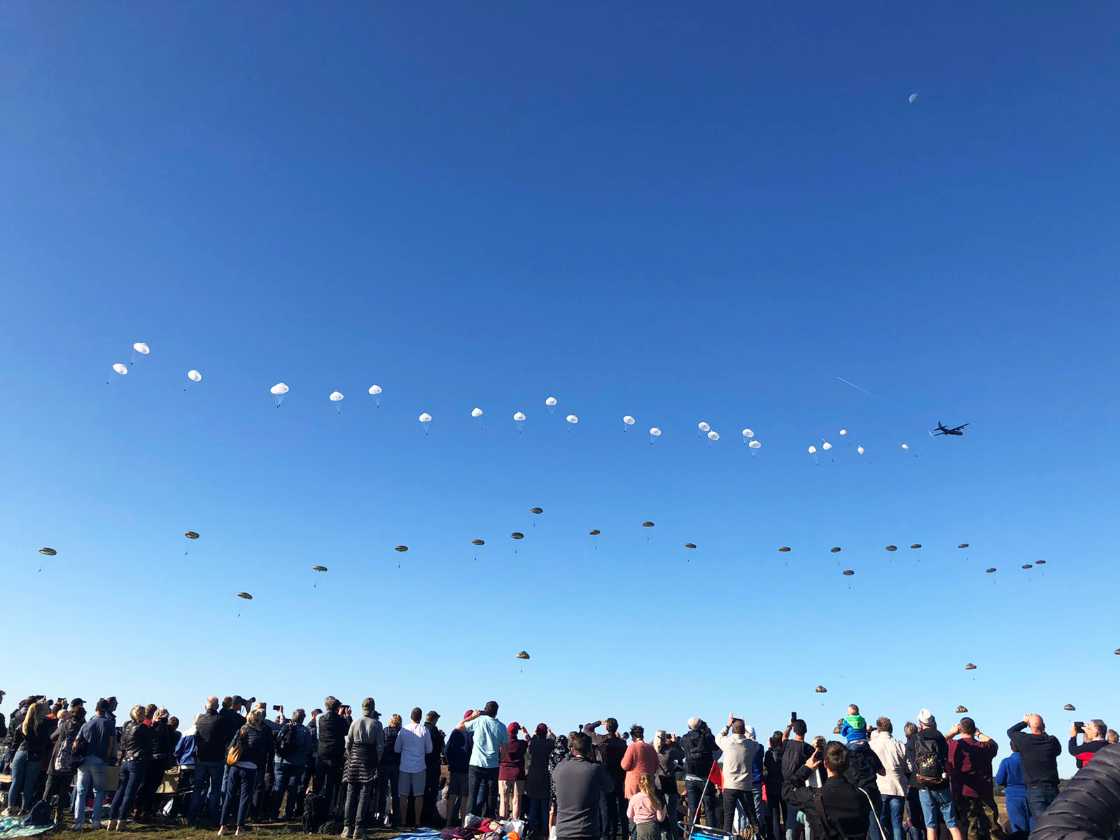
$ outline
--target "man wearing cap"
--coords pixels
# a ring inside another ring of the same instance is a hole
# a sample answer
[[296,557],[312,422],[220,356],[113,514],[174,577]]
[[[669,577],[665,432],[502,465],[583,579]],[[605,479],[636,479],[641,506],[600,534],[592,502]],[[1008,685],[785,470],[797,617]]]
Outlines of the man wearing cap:
[[945,738],[937,729],[936,720],[931,711],[923,707],[918,714],[919,729],[916,735],[914,753],[915,771],[911,779],[919,789],[919,798],[926,827],[927,840],[939,840],[939,821],[945,825],[954,840],[962,840],[961,830],[957,825],[956,813],[949,785],[948,768],[948,748]]
[[437,726],[440,716],[438,712],[433,710],[428,712],[425,718],[425,728],[430,736],[432,749],[426,756],[426,775],[421,822],[424,826],[437,827],[439,816],[436,808],[441,772],[441,761],[445,746],[445,735]]
[[1061,746],[1056,737],[1046,734],[1044,719],[1036,713],[1027,713],[1022,720],[1012,725],[1007,732],[1013,746],[1019,751],[1024,779],[1027,789],[1027,798],[1031,829],[1058,795],[1058,781],[1057,758],[1061,753]]
[[[452,827],[460,825],[463,818],[468,812],[469,778],[469,766],[473,745],[473,733],[457,726],[446,739],[445,752],[449,774],[447,824]],[[462,720],[466,721],[472,718],[475,713],[473,709],[469,709],[464,712]]]
[[459,723],[458,728],[472,732],[473,743],[469,767],[469,791],[471,812],[479,816],[497,818],[497,794],[499,765],[501,748],[509,741],[506,726],[497,719],[498,703],[492,700],[486,703],[482,711],[475,711],[471,717]]

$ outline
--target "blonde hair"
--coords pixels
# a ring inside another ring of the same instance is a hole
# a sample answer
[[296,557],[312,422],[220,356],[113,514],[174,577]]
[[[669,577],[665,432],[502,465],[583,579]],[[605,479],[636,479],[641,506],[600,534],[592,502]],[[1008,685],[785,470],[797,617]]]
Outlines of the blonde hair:
[[42,722],[46,715],[47,706],[45,702],[39,701],[28,706],[23,719],[21,730],[24,736],[30,735],[32,731],[37,731],[39,726]]
[[390,716],[389,724],[390,726],[401,727],[402,723],[402,718],[400,714],[395,713]]
[[251,711],[247,717],[247,725],[255,727],[259,727],[265,715],[264,709],[256,708]]
[[665,807],[656,788],[653,778],[647,773],[642,773],[639,779],[638,786],[640,791],[646,794],[650,800],[651,804],[655,811],[662,811]]
[[130,711],[130,719],[136,723],[140,723],[145,719],[146,709],[143,705],[134,705]]

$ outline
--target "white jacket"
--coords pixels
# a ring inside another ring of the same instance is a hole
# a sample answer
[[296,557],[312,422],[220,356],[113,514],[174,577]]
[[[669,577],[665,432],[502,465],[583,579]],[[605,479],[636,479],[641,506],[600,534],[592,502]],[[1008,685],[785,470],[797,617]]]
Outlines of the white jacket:
[[876,730],[871,733],[869,741],[870,748],[878,756],[886,771],[885,775],[876,776],[876,782],[881,795],[906,796],[908,785],[908,768],[905,744],[893,738],[891,734]]

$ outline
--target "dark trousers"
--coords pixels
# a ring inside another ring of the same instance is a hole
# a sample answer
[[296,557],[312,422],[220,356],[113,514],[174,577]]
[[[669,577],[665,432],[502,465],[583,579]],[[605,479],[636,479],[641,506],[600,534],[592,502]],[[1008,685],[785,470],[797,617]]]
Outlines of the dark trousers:
[[436,807],[440,778],[440,768],[438,765],[434,767],[430,766],[426,768],[425,788],[421,816],[421,824],[430,827],[438,827],[439,817]]
[[722,793],[723,801],[723,831],[728,834],[734,833],[734,819],[737,807],[742,807],[750,825],[757,828],[758,821],[753,794],[752,790],[738,790],[725,788]]
[[400,825],[400,815],[396,809],[397,801],[399,797],[399,765],[382,765],[379,770],[376,788],[376,810],[379,821],[384,822],[386,817],[390,816],[390,823],[394,828]]
[[768,808],[770,837],[774,840],[784,840],[784,828],[783,823],[785,812],[785,804],[778,796],[770,797],[768,789],[768,798],[767,802]]
[[687,817],[688,823],[696,819],[697,811],[700,806],[701,797],[706,785],[707,791],[703,795],[704,814],[703,818],[707,822],[700,823],[698,819],[697,823],[714,827],[711,823],[717,819],[717,808],[715,787],[708,782],[707,786],[704,781],[686,780],[686,794],[689,811]]
[[303,789],[301,785],[303,779],[305,767],[283,763],[276,763],[274,772],[271,803],[271,818],[279,819],[281,801],[286,794],[287,798],[285,804],[284,815],[285,821],[291,821],[296,815],[298,806],[302,801]]
[[137,798],[137,817],[148,819],[154,816],[157,792],[163,781],[164,771],[167,765],[167,758],[163,756],[147,761],[144,780]]
[[377,782],[372,779],[365,783],[352,782],[348,784],[345,804],[344,819],[344,826],[352,827],[355,831],[360,831],[366,828],[370,804]]
[[57,774],[49,774],[43,798],[50,806],[52,796],[58,796],[57,806],[54,810],[56,823],[61,824],[69,807],[69,791],[74,778],[74,773],[61,773]]
[[1058,795],[1058,786],[1051,783],[1040,783],[1027,788],[1027,800],[1031,831],[1035,829],[1036,822],[1046,811]]
[[991,836],[1002,837],[1003,833],[1002,827],[999,821],[999,809],[993,797],[985,799],[974,797],[960,796],[955,801],[958,825],[964,838],[969,838],[971,832],[975,840],[989,840]]
[[497,817],[497,794],[498,768],[486,768],[469,765],[468,776],[470,813],[483,817]]
[[448,797],[447,822],[449,826],[460,826],[463,804],[468,801],[469,791],[469,774],[464,771],[451,771],[449,780]]
[[110,811],[110,820],[127,820],[129,812],[135,802],[145,776],[146,762],[138,760],[133,760],[122,763],[119,776],[118,788],[114,796]]
[[613,791],[605,791],[602,796],[600,808],[602,814],[601,823],[603,827],[603,837],[613,840],[618,836],[620,817],[617,800]]
[[316,764],[314,791],[324,796],[328,811],[332,816],[336,815],[340,810],[336,802],[344,768],[344,757],[328,757],[318,756]]
[[223,773],[225,767],[224,762],[211,761],[203,762],[196,761],[194,776],[194,788],[188,814],[188,822],[193,824],[198,821],[199,815],[204,798],[205,799],[207,816],[210,821],[217,821]]
[[236,827],[244,827],[254,792],[257,770],[234,766],[229,769],[226,794],[222,809],[220,823],[226,826],[234,806],[234,801],[238,802],[236,814]]
[[916,786],[912,785],[908,788],[907,795],[907,806],[910,822],[913,827],[924,834],[926,827],[918,789]]

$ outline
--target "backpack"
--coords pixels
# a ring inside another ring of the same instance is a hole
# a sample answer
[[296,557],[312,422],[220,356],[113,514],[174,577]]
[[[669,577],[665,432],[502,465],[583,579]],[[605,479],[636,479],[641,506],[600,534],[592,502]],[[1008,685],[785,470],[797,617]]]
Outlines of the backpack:
[[290,758],[297,748],[297,739],[294,723],[288,723],[280,731],[277,741],[277,753],[281,758],[286,759]]
[[305,834],[316,834],[323,825],[328,822],[329,817],[327,801],[325,796],[321,794],[309,794],[305,797],[302,825]]
[[77,753],[74,746],[76,740],[69,737],[63,737],[62,741],[56,754],[53,764],[53,770],[59,773],[68,773],[73,772],[81,761],[81,757]]
[[915,779],[919,784],[938,785],[943,782],[945,775],[945,763],[940,751],[938,741],[933,738],[925,738],[918,736],[915,748]]
[[22,822],[23,827],[41,827],[50,826],[54,823],[51,818],[50,807],[49,803],[44,800],[39,800],[32,808]]

